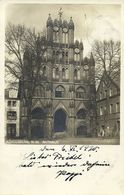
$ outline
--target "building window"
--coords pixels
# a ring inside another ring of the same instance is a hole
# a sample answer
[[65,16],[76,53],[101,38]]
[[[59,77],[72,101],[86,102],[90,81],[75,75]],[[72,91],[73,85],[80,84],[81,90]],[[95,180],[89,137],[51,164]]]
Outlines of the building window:
[[63,34],[63,45],[65,43],[66,39],[66,37],[64,36],[66,36],[64,32]]
[[77,69],[75,69],[74,72],[74,79],[77,79]]
[[65,79],[66,75],[65,69],[63,67],[62,72],[62,78]]
[[112,94],[112,89],[110,87],[109,91],[109,95],[111,98]]
[[8,101],[8,106],[11,106],[11,101]]
[[57,68],[53,68],[53,79],[59,79],[59,69]]
[[107,90],[105,90],[104,94],[105,92],[105,98],[107,98]]
[[78,70],[77,73],[77,79],[80,80],[80,70]]
[[12,103],[13,107],[16,107],[16,101],[13,101]]
[[74,54],[74,61],[76,61],[76,54]]
[[34,96],[37,97],[45,97],[45,91],[43,86],[40,85],[36,87],[35,90]]
[[77,54],[76,61],[79,61],[80,58],[79,54]]
[[62,79],[68,79],[69,77],[69,73],[68,69],[63,68],[62,71]]
[[84,100],[85,96],[85,92],[84,88],[80,87],[78,87],[76,91],[76,98],[83,98]]
[[7,119],[10,120],[16,120],[17,119],[17,115],[16,111],[8,111],[7,114]]
[[106,115],[107,109],[106,104],[104,107],[104,112]]
[[100,92],[100,101],[102,98],[102,92]]
[[55,93],[55,97],[64,97],[65,90],[64,87],[60,86],[56,87]]
[[11,106],[16,107],[16,101],[8,101],[8,106]]
[[116,112],[117,112],[121,111],[119,110],[120,106],[119,107],[119,102],[117,102],[116,105]]
[[43,56],[46,61],[47,58],[47,52],[45,51]]
[[65,52],[63,50],[62,55],[62,63],[66,62],[65,61]]
[[53,78],[55,78],[55,74],[56,70],[57,69],[53,68]]
[[80,58],[80,55],[78,54],[74,54],[74,61],[79,62]]
[[59,70],[60,69],[56,68],[55,75],[58,80],[59,77]]
[[67,33],[63,33],[63,44],[67,44],[68,42],[68,34]]
[[70,70],[66,69],[66,79],[70,78],[69,77],[69,71]]
[[75,69],[74,72],[74,79],[76,80],[80,80],[80,70]]
[[57,42],[57,44],[59,40],[58,36],[58,32],[53,32],[53,42]]
[[65,58],[65,62],[68,63],[68,52],[66,52]]
[[15,138],[16,136],[16,124],[7,124],[7,137],[10,138]]
[[43,76],[46,76],[46,66],[44,66],[43,69]]
[[113,112],[113,104],[110,104],[110,114],[114,113]]
[[103,115],[103,107],[101,105],[100,110],[100,115]]
[[59,51],[56,51],[56,60],[55,58],[56,63],[59,63]]

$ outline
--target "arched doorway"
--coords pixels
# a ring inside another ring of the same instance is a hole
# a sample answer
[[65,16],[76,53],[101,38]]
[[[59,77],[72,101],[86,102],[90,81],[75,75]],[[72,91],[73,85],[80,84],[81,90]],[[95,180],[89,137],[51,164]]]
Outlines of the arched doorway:
[[36,108],[32,111],[31,116],[32,120],[31,121],[31,137],[34,138],[43,138],[44,136],[44,126],[45,114],[43,110],[44,109],[38,108]]
[[44,119],[45,117],[45,115],[43,109],[42,109],[38,107],[34,109],[31,114],[33,120],[34,119]]
[[87,115],[86,110],[84,108],[80,109],[77,113],[77,119],[85,119]]
[[87,127],[84,125],[80,125],[77,129],[77,136],[87,136]]
[[54,131],[57,132],[64,132],[66,129],[66,113],[61,109],[60,109],[56,111],[54,115]]

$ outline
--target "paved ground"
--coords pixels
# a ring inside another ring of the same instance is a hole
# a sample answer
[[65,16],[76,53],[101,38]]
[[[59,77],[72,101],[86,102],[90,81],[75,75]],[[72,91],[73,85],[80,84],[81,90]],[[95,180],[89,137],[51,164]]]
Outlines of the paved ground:
[[96,138],[92,137],[94,138],[67,138],[52,140],[29,140],[31,141],[25,140],[7,140],[6,143],[9,144],[52,144],[50,145],[59,144],[73,144],[90,145],[88,144],[93,145],[119,145],[120,143],[120,142],[119,138]]

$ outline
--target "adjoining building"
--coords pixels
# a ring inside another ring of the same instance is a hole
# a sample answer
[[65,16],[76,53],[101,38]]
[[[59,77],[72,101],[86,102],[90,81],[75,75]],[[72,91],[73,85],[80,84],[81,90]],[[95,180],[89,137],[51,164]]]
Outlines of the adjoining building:
[[5,93],[5,119],[6,133],[5,137],[8,139],[17,138],[20,136],[20,131],[19,133],[20,127],[20,101],[17,97],[17,90],[16,93],[12,90],[6,90]]
[[[103,76],[100,82],[99,86],[97,90],[97,96],[96,94],[97,100],[97,122],[98,136],[113,137],[119,137],[120,131],[120,81],[119,76],[113,79],[109,76],[105,74],[103,74]],[[106,80],[108,80],[108,85],[105,84]]]
[[[71,16],[69,21],[62,19],[62,13],[59,13],[59,18],[53,20],[50,14],[46,23],[47,34],[46,41],[47,45],[47,49],[44,55],[44,65],[42,65],[42,71],[39,72],[39,76],[47,78],[47,82],[43,79],[41,79],[41,83],[36,87],[35,92],[32,98],[31,117],[31,138],[45,138],[60,137],[64,136],[66,137],[87,136],[93,136],[95,132],[96,128],[96,101],[95,78],[95,63],[92,52],[90,58],[83,57],[83,51],[84,49],[82,41],[74,40],[75,25]],[[28,94],[29,81],[28,74],[30,64],[29,61],[29,52],[26,51],[24,55],[25,71],[23,85],[20,80],[20,94],[19,92],[20,100],[20,136],[23,137],[28,136],[27,126],[28,122],[28,117],[27,108],[21,87],[22,85],[25,86],[25,94]]]

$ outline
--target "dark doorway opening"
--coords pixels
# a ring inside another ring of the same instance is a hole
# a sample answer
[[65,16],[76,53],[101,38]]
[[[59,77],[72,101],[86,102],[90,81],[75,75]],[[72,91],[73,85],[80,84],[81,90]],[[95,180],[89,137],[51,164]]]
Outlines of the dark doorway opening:
[[31,133],[31,137],[35,139],[36,138],[43,138],[44,137],[44,133],[43,126],[40,124],[35,124],[32,126]]
[[77,130],[77,135],[80,136],[87,136],[87,127],[83,125],[82,125],[78,127]]
[[84,109],[80,109],[77,113],[77,119],[85,119],[86,117],[86,110]]
[[32,118],[31,116],[32,119],[31,124],[31,137],[35,139],[36,138],[44,138],[44,126],[45,114],[43,110],[44,109],[39,108],[35,108],[32,112],[31,114]]
[[60,109],[56,111],[54,117],[54,131],[57,132],[62,132],[66,130],[66,113],[61,109]]
[[15,138],[16,136],[16,124],[7,124],[7,138]]
[[38,108],[36,108],[32,111],[31,116],[32,114],[32,119],[44,119],[45,118],[45,114],[43,110],[44,109]]

